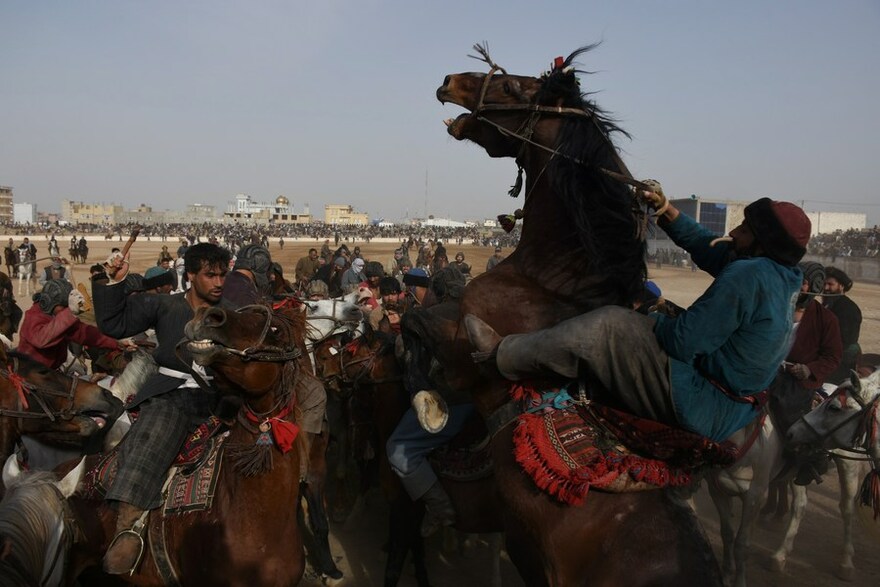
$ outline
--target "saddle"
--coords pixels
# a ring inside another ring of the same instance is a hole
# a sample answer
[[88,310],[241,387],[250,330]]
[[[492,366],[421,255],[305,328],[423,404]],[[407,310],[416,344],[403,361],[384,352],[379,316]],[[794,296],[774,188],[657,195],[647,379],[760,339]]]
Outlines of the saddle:
[[[171,478],[165,483],[165,503],[162,510],[164,516],[196,511],[206,511],[211,509],[212,504],[220,471],[224,446],[228,433],[222,431],[223,426],[219,419],[213,416],[197,429],[184,444],[172,466]],[[85,482],[84,492],[87,497],[105,497],[115,478],[118,470],[118,445],[99,460],[97,465],[88,472]]]
[[616,493],[689,485],[694,471],[708,466],[728,466],[735,461],[738,449],[730,442],[716,442],[685,430],[643,418],[591,401],[575,401],[569,394],[566,386],[539,391],[529,385],[513,384],[510,395],[526,409],[518,416],[514,438],[514,451],[517,462],[540,488],[561,502],[570,505],[582,505],[590,488]]

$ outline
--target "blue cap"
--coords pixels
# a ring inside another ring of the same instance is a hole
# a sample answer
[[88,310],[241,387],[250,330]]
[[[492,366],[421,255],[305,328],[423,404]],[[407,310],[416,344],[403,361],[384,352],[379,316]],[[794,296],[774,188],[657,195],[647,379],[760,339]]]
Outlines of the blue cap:
[[658,298],[661,297],[662,293],[659,287],[652,281],[649,280],[645,282],[645,289]]

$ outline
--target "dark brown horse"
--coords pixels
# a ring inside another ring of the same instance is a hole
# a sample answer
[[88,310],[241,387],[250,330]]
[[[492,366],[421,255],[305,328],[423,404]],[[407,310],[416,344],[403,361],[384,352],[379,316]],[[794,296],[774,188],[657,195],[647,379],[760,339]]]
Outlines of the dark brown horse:
[[[297,515],[300,477],[300,450],[296,445],[282,453],[283,431],[289,431],[295,412],[293,389],[300,370],[295,358],[303,352],[302,341],[303,320],[299,313],[275,313],[262,306],[250,306],[233,313],[216,307],[200,311],[186,328],[189,350],[198,364],[211,367],[217,390],[240,397],[243,407],[229,433],[211,510],[163,518],[155,513],[148,518],[148,536],[152,530],[162,536],[170,564],[182,585],[223,585],[247,587],[296,584],[304,572],[305,559]],[[70,576],[98,563],[113,535],[114,515],[102,500],[73,497],[71,503],[86,538],[75,546]],[[142,585],[163,585],[148,541],[145,554],[131,582]],[[252,463],[271,456],[263,465],[244,474],[235,455]],[[256,445],[262,429],[268,429],[274,440],[267,446]],[[298,434],[296,444],[304,440]]]
[[[618,129],[582,92],[572,64],[583,48],[564,60],[559,57],[552,71],[540,78],[513,76],[493,64],[490,74],[466,73],[447,76],[436,95],[443,102],[454,103],[470,111],[447,124],[453,138],[477,142],[492,157],[512,157],[525,174],[522,239],[516,250],[504,262],[468,284],[459,306],[411,312],[404,319],[404,333],[411,358],[409,367],[415,383],[425,383],[428,365],[440,364],[443,377],[433,377],[443,391],[471,390],[477,410],[489,421],[509,402],[507,383],[498,376],[480,372],[470,358],[471,347],[460,318],[469,313],[480,317],[502,334],[532,331],[606,304],[629,306],[643,288],[645,273],[642,217],[628,188],[605,172],[626,173],[608,136]],[[503,508],[508,553],[528,585],[622,585],[721,584],[716,561],[692,510],[663,491],[615,494],[592,491],[582,506],[567,506],[542,493],[514,460],[512,419],[507,417],[491,428],[496,498]]]
[[105,432],[123,411],[122,402],[96,384],[65,375],[17,353],[5,351],[0,344],[0,457],[4,462],[12,453],[23,435],[29,436],[40,442],[57,447],[81,449]]
[[23,315],[22,311],[16,303],[12,281],[6,273],[0,272],[0,334],[2,334],[11,340],[13,335],[16,331]]

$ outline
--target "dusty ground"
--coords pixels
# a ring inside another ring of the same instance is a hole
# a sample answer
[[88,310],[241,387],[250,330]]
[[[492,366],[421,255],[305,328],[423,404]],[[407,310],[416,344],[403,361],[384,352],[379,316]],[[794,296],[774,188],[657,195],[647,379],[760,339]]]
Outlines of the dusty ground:
[[[782,538],[782,528],[756,528],[753,539],[754,553],[749,562],[750,584],[762,586],[791,586],[808,584],[827,587],[843,584],[834,575],[841,542],[842,529],[837,507],[838,491],[836,476],[829,473],[821,486],[812,486],[809,492],[810,502],[785,573],[772,573],[766,570],[766,560]],[[381,545],[386,535],[385,513],[387,509],[380,495],[372,492],[358,506],[345,524],[333,524],[334,549],[348,578],[346,584],[366,587],[381,584],[384,561]],[[465,552],[443,552],[441,537],[434,537],[429,544],[429,567],[434,587],[459,587],[488,584],[488,547],[481,541]],[[855,523],[856,575],[853,585],[874,586],[880,583],[880,524],[860,520]],[[656,281],[667,297],[686,308],[708,285],[711,279],[702,273],[678,268],[650,269],[650,278]],[[865,352],[880,352],[880,285],[856,284],[851,295],[863,311],[861,342]],[[305,254],[310,246],[320,247],[320,242],[299,243],[287,242],[282,252],[274,240],[270,246],[273,256],[291,273],[296,260]],[[698,511],[707,532],[720,555],[717,515],[704,489],[697,495]],[[138,241],[133,249],[132,267],[141,273],[156,261],[162,242]],[[457,251],[463,251],[475,274],[482,272],[493,249],[453,245],[446,246],[451,259]],[[365,257],[382,261],[388,258],[395,245],[391,243],[360,244]],[[92,263],[105,259],[117,241],[106,242],[100,237],[89,238]],[[505,555],[502,560],[502,577],[504,586],[523,585]],[[87,264],[74,267],[74,279],[84,280],[88,277]],[[401,584],[407,586],[416,585],[410,569]],[[42,237],[36,237],[35,242],[43,255],[46,247]],[[173,254],[177,247],[177,241],[169,240],[168,245]],[[19,299],[24,310],[30,306],[30,299]],[[64,245],[69,241],[69,236],[58,240]],[[305,580],[303,584],[319,584]]]

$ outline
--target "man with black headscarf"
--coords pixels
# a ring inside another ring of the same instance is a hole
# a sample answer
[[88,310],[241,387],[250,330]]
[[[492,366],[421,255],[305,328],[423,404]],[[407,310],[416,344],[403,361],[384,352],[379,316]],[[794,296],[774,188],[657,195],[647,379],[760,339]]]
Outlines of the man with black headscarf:
[[843,353],[838,369],[828,376],[827,381],[831,383],[841,383],[849,378],[851,369],[855,369],[857,360],[861,352],[859,341],[862,314],[858,305],[846,294],[852,288],[853,282],[843,270],[835,267],[827,267],[826,272],[826,278],[824,288],[823,305],[837,316],[840,327],[840,333],[842,341]]
[[128,350],[136,348],[129,340],[118,340],[105,335],[96,327],[82,322],[73,314],[68,306],[69,297],[73,288],[69,281],[59,279],[46,281],[41,292],[33,296],[34,303],[25,314],[21,327],[18,351],[52,369],[57,369],[67,360],[68,344],[74,342],[83,345],[111,350],[123,349]]

